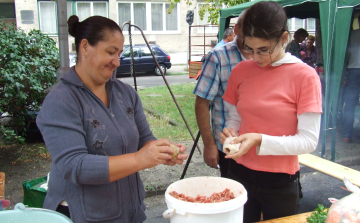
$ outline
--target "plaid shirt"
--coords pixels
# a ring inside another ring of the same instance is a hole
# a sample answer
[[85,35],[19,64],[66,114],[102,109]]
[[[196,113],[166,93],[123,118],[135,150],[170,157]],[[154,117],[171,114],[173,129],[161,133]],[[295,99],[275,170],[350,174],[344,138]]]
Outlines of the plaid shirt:
[[229,115],[228,109],[225,106],[222,97],[226,89],[228,81],[231,71],[237,64],[243,60],[243,57],[236,43],[238,38],[235,38],[232,42],[214,49],[207,54],[203,62],[201,74],[195,87],[193,93],[203,98],[211,101],[210,106],[212,132],[217,146],[220,151],[222,151],[222,145],[219,140],[220,138],[219,134],[226,125],[226,122]]

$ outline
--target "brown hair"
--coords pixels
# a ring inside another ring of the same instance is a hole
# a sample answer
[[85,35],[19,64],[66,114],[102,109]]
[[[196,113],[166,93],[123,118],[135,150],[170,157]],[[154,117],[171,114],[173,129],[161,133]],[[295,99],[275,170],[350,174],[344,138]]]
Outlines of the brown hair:
[[93,16],[89,17],[83,21],[79,23],[79,19],[76,15],[72,15],[68,20],[68,31],[71,36],[75,37],[76,54],[78,52],[82,39],[87,39],[91,46],[95,46],[98,42],[106,40],[106,31],[117,31],[122,34],[121,28],[113,20],[100,16]]
[[310,35],[306,38],[309,40],[315,41],[315,36],[311,35]]
[[243,29],[244,37],[253,37],[260,38],[268,40],[276,39],[277,41],[281,37],[284,32],[288,31],[287,24],[287,17],[285,12],[281,6],[277,3],[272,1],[263,1],[255,4],[248,9],[244,17],[243,22]]

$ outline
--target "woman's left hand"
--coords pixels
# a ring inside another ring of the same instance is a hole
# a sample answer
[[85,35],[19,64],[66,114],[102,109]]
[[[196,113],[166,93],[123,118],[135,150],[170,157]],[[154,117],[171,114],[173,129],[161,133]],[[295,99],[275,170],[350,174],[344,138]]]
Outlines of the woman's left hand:
[[239,150],[235,153],[230,155],[231,154],[226,155],[225,158],[230,158],[236,160],[249,151],[249,149],[255,146],[260,146],[262,141],[262,134],[256,133],[247,133],[239,136],[235,139],[233,140],[234,144],[239,143],[241,143]]
[[173,159],[173,158],[166,161],[165,165],[174,166],[176,164],[180,165],[184,163],[182,162],[188,158],[188,154],[183,153],[186,151],[186,146],[185,146],[181,144],[176,143],[172,143],[172,144],[177,146],[178,148],[179,146],[179,153],[176,158],[177,159]]

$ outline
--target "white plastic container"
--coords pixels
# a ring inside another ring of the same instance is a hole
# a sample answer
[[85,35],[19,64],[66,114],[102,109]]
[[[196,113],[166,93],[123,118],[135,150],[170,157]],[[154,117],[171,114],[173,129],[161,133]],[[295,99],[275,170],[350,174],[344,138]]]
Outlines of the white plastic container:
[[[165,193],[165,199],[168,209],[163,214],[164,218],[170,218],[170,223],[183,223],[187,222],[198,223],[235,223],[233,222],[242,223],[243,221],[243,207],[247,199],[247,192],[242,184],[230,179],[218,177],[194,177],[185,179],[172,183],[167,189]],[[223,192],[227,187],[230,191],[234,193],[235,199],[223,202],[215,203],[193,203],[179,200],[170,195],[169,192],[175,191],[195,198],[197,195],[210,196],[215,192]]]

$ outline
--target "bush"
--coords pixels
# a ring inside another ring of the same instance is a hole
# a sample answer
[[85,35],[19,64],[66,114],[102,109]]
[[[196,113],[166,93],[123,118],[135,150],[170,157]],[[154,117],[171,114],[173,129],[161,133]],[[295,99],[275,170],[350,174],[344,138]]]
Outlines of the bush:
[[0,115],[1,113],[0,121],[6,116],[11,118],[11,122],[5,126],[2,121],[0,125],[0,134],[3,138],[4,143],[12,143],[11,140],[19,142],[23,141],[23,138],[14,136],[11,132],[15,130],[16,135],[23,134],[26,130],[25,117],[38,111],[46,95],[45,90],[56,83],[56,72],[60,64],[59,57],[59,52],[56,46],[56,42],[48,36],[43,34],[38,30],[32,30],[26,34],[22,29],[17,29],[14,24],[9,25],[0,20]]

